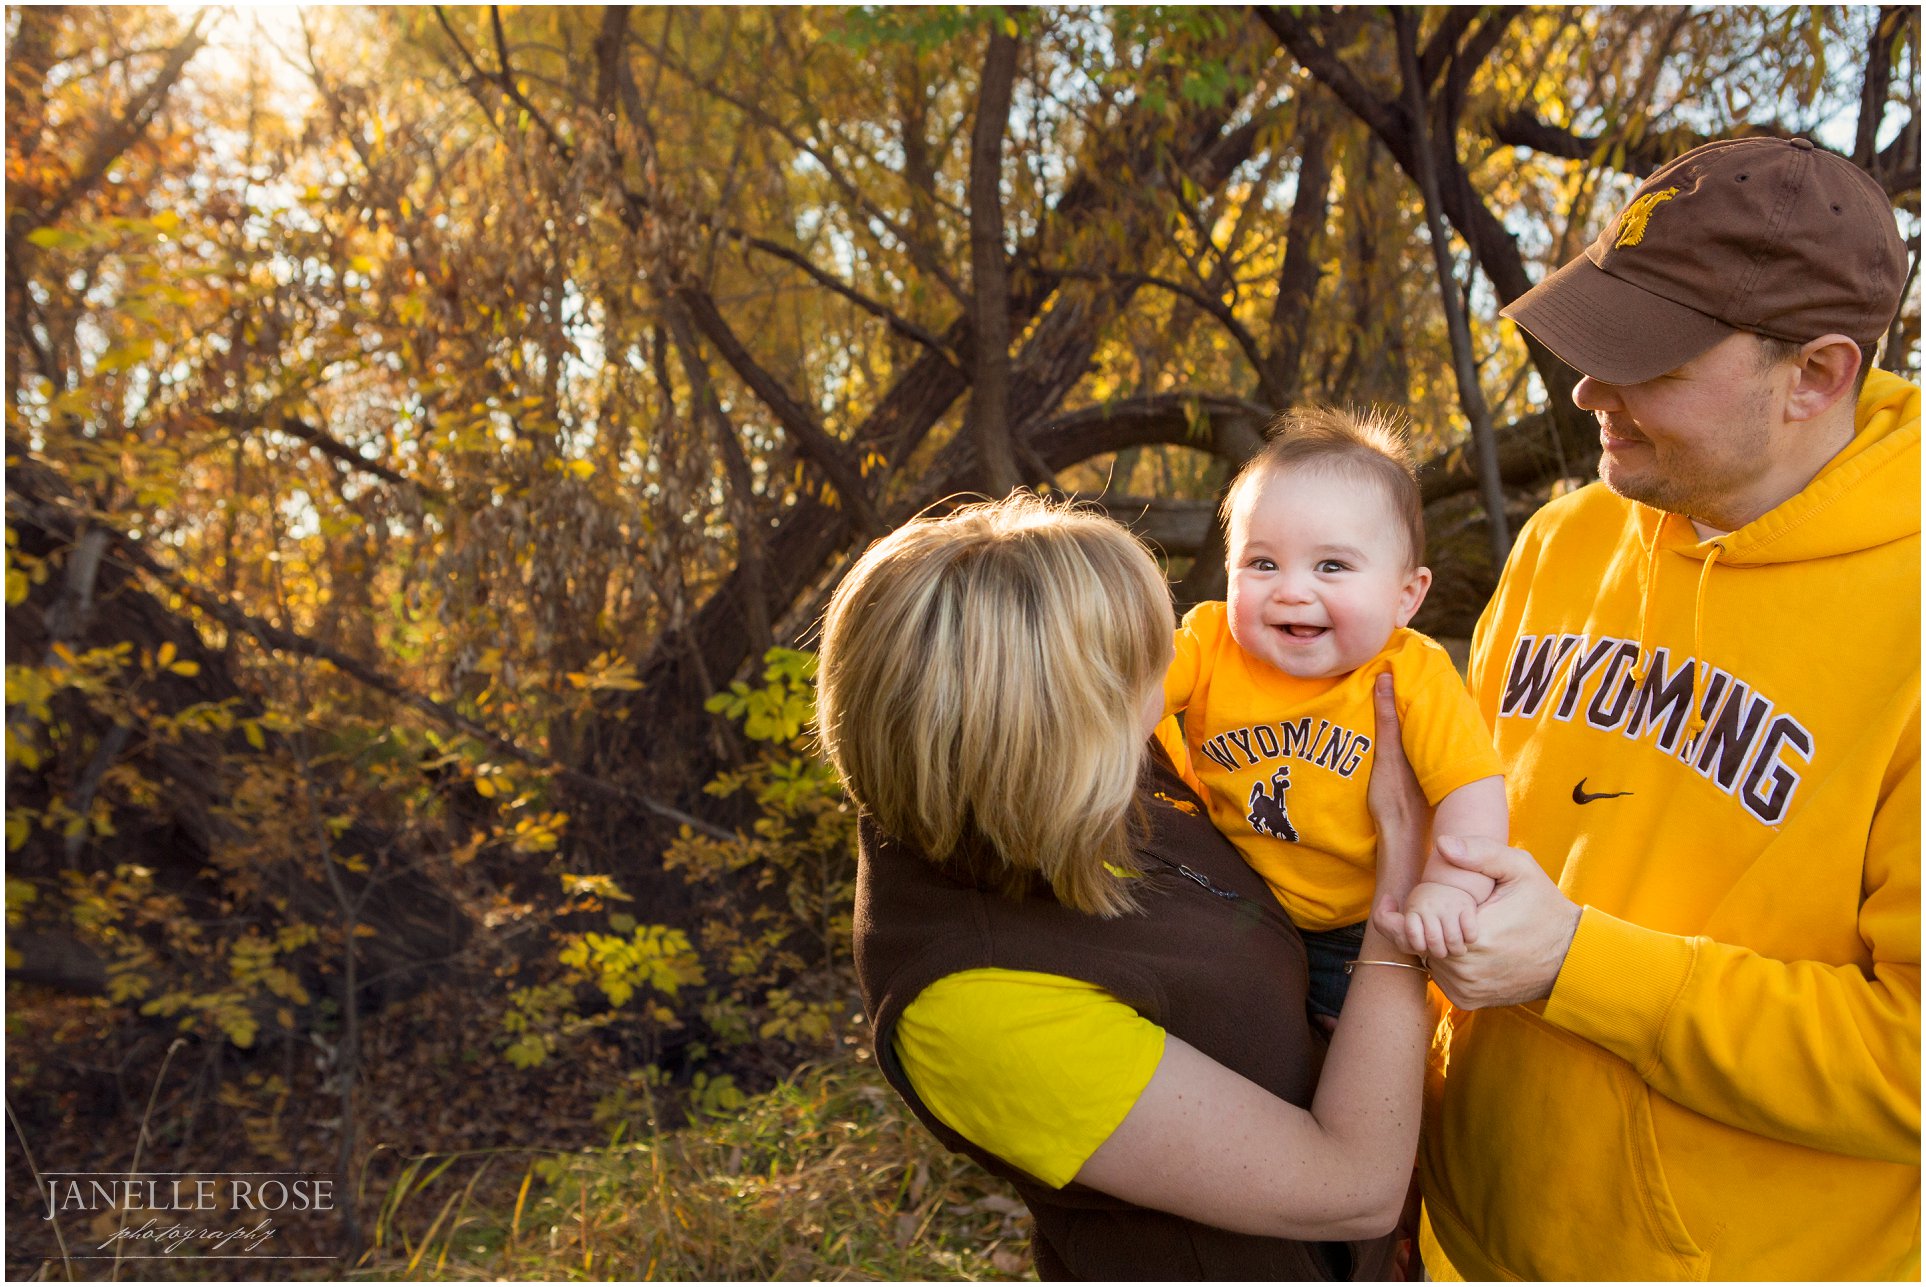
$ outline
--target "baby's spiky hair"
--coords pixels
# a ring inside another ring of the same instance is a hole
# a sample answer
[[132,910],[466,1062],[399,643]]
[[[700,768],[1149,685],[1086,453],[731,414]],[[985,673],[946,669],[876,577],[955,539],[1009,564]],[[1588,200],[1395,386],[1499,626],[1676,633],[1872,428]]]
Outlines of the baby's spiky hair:
[[1408,567],[1423,563],[1426,541],[1421,498],[1405,421],[1394,413],[1312,406],[1278,412],[1265,427],[1266,445],[1242,467],[1226,494],[1219,516],[1227,531],[1235,504],[1244,490],[1272,472],[1303,468],[1343,473],[1367,479],[1379,486],[1406,534]]

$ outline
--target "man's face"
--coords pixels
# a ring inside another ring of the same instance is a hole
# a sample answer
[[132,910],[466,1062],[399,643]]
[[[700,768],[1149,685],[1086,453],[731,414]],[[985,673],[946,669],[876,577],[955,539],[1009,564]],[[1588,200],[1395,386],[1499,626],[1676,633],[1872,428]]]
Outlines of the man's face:
[[1369,661],[1416,611],[1429,584],[1429,571],[1413,567],[1404,530],[1381,486],[1367,477],[1302,467],[1271,470],[1240,490],[1228,530],[1228,610],[1232,635],[1247,653],[1299,679],[1342,675]]
[[1779,503],[1788,428],[1781,413],[1792,365],[1767,362],[1757,335],[1735,333],[1674,371],[1635,385],[1612,385],[1585,376],[1573,391],[1575,404],[1597,415],[1602,450],[1600,477],[1618,495],[1685,516],[1722,532],[1736,529]]

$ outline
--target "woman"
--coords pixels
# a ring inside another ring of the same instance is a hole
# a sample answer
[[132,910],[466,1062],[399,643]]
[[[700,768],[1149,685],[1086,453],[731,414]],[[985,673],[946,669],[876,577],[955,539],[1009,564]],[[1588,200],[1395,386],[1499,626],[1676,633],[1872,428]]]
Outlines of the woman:
[[[1021,496],[913,522],[871,546],[838,588],[825,617],[819,677],[820,736],[863,811],[855,954],[884,1074],[943,1143],[1011,1179],[1035,1216],[1037,1269],[1044,1278],[1382,1278],[1415,1151],[1426,1020],[1422,968],[1370,929],[1346,1008],[1326,1054],[1305,1017],[1306,958],[1298,934],[1149,737],[1159,719],[1174,622],[1165,583],[1146,551],[1110,519]],[[1414,785],[1383,784],[1374,776],[1384,887],[1408,887],[1419,865],[1424,816]],[[1387,692],[1379,694],[1379,747],[1399,746]],[[1378,761],[1410,777],[1395,749]]]

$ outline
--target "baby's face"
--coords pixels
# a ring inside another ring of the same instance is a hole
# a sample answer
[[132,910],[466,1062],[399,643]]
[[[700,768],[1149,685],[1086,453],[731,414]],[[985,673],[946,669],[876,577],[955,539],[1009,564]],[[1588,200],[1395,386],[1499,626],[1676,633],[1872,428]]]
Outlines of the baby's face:
[[1228,609],[1232,635],[1247,653],[1283,672],[1301,678],[1333,677],[1356,669],[1382,649],[1394,629],[1409,623],[1431,582],[1428,569],[1411,566],[1402,525],[1379,485],[1346,472],[1299,469],[1273,470],[1241,490],[1228,529]]

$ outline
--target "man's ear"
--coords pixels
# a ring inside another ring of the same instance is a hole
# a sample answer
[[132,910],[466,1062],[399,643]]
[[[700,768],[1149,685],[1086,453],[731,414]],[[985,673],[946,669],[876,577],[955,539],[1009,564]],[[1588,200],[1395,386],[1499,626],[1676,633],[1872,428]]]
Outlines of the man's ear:
[[1803,345],[1792,360],[1793,374],[1787,393],[1785,415],[1789,421],[1806,421],[1815,419],[1852,394],[1863,358],[1858,344],[1844,335],[1834,333],[1820,337]]
[[1414,570],[1401,589],[1395,621],[1398,628],[1407,625],[1419,609],[1431,585],[1432,575],[1428,567],[1420,566]]

